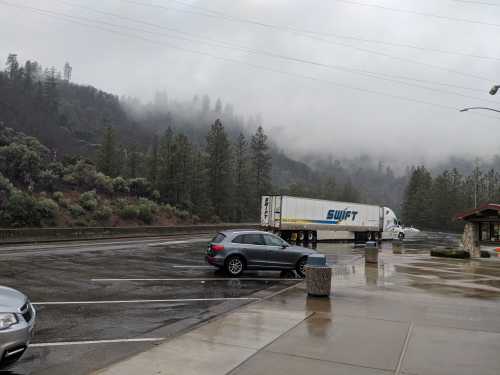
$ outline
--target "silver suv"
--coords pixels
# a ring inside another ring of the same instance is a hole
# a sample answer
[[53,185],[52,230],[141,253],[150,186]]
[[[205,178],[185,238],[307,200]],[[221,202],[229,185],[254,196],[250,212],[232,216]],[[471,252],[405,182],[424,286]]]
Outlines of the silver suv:
[[229,230],[218,233],[209,244],[206,255],[206,259],[209,264],[226,270],[229,275],[234,276],[240,275],[245,269],[262,270],[295,270],[300,276],[304,276],[304,268],[308,256],[317,252],[311,249],[291,245],[276,235],[267,232],[252,230]]
[[22,293],[16,290],[6,287],[0,286],[0,369],[18,360],[23,354],[27,348],[32,335],[35,319],[36,312],[26,296]]

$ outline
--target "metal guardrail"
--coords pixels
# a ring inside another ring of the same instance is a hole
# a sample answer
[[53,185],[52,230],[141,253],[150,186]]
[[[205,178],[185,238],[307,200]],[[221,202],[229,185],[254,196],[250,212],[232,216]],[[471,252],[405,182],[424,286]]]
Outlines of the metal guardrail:
[[250,229],[257,228],[259,225],[255,223],[226,223],[224,224],[179,225],[175,226],[149,226],[127,227],[89,227],[67,228],[31,228],[9,229],[0,229],[0,244],[38,242],[68,241],[75,240],[108,239],[111,238],[128,238],[141,237],[168,236],[180,234],[199,233],[211,233],[226,229]]

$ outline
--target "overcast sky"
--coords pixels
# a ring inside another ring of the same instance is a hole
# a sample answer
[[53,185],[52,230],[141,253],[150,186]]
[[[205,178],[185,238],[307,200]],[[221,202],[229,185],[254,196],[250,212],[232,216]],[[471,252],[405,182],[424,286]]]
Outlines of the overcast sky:
[[[500,114],[483,111],[460,113],[459,108],[474,106],[500,107],[500,94],[491,97],[488,92],[492,85],[500,82],[500,0],[489,0],[490,5],[497,1],[498,6],[448,0],[354,0],[350,1],[298,0],[205,0],[195,1],[149,0],[0,0],[0,53],[3,59],[10,53],[18,53],[20,60],[35,59],[44,65],[62,67],[67,60],[73,67],[73,81],[92,85],[118,95],[128,95],[150,100],[155,90],[166,90],[170,98],[189,99],[195,94],[206,94],[234,104],[237,112],[247,115],[261,113],[265,127],[279,145],[292,152],[327,152],[339,157],[357,156],[363,152],[370,152],[375,158],[432,161],[451,154],[489,156],[500,151]],[[72,22],[38,14],[28,9],[6,6],[5,2],[19,6],[28,6],[73,16]],[[125,20],[80,8],[76,4],[140,21]],[[395,79],[406,84],[377,79],[359,74],[360,70],[376,73],[380,77]],[[185,40],[186,34],[177,34],[172,29],[201,37],[202,41]],[[375,43],[339,37],[339,35],[383,42]],[[421,48],[400,47],[393,44],[413,45]],[[236,60],[242,63],[214,58],[214,56]],[[249,54],[246,49],[258,50],[257,54]],[[384,7],[370,7],[362,4],[376,4]],[[356,69],[358,73],[335,68]],[[431,50],[449,51],[454,53],[439,53]],[[413,11],[407,13],[387,8]],[[309,61],[301,63],[288,58]],[[162,29],[147,24],[162,25]],[[221,43],[232,48],[220,48]],[[140,3],[165,7],[145,6]]]

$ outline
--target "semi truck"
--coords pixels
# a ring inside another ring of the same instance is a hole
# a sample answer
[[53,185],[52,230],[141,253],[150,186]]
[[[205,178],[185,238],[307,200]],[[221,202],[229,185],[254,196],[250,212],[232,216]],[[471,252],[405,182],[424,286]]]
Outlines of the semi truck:
[[261,226],[266,230],[274,232],[286,240],[292,240],[312,242],[324,240],[342,240],[359,242],[372,240],[395,239],[404,239],[405,234],[397,217],[393,210],[388,207],[355,203],[296,197],[281,195],[262,196],[261,207]]

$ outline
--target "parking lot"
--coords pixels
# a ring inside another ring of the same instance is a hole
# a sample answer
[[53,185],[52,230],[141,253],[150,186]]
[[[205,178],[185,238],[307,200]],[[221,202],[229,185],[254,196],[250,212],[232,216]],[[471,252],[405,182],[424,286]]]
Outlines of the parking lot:
[[239,306],[253,302],[295,284],[294,274],[281,274],[277,272],[248,272],[240,279],[231,279],[204,263],[204,254],[208,238],[190,235],[179,237],[49,244],[8,246],[0,246],[0,284],[18,289],[27,294],[35,305],[38,313],[33,343],[20,362],[3,374],[85,374],[155,345],[171,336]]

